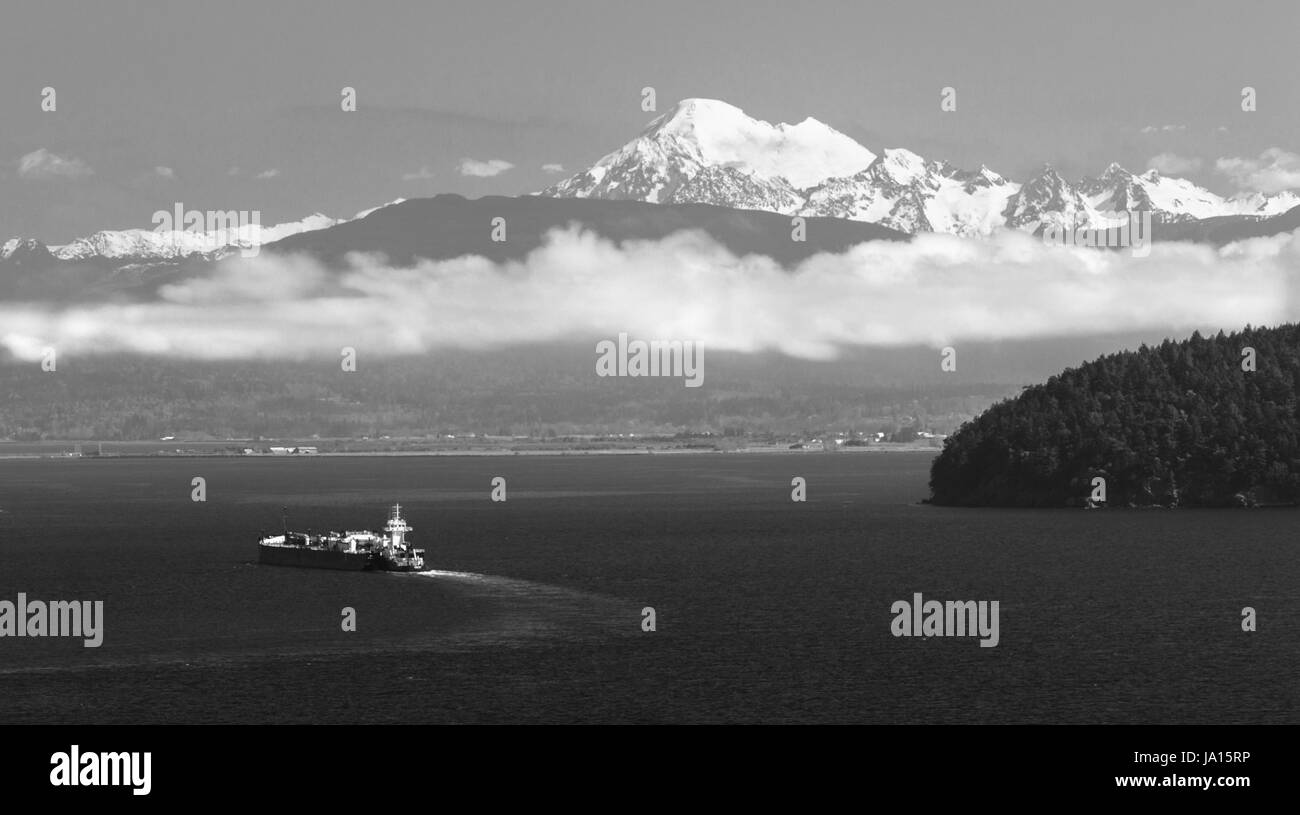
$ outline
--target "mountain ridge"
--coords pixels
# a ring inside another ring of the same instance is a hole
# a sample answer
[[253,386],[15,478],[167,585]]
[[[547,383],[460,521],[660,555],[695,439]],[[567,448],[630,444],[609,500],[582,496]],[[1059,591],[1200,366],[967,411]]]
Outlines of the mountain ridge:
[[[386,205],[325,229],[300,232],[260,247],[262,254],[302,254],[338,268],[346,267],[352,253],[382,255],[390,265],[405,266],[472,255],[497,263],[518,262],[545,243],[551,231],[578,228],[615,243],[639,240],[659,240],[687,230],[704,233],[738,256],[763,254],[788,270],[819,252],[842,252],[855,245],[876,240],[906,241],[910,236],[878,225],[832,218],[809,218],[806,225],[809,241],[790,241],[790,219],[772,212],[739,210],[702,204],[657,205],[640,202],[493,196],[470,199],[452,193]],[[10,242],[17,247],[9,259],[0,258],[0,298],[73,302],[93,301],[110,296],[152,297],[159,286],[204,272],[222,258],[208,254],[144,261],[132,257],[121,261],[97,257],[64,261],[52,255],[38,241]],[[500,216],[508,223],[507,241],[493,240],[492,222]]]
[[[710,206],[738,211],[841,220],[869,224],[909,235],[928,231],[983,238],[1001,229],[1035,230],[1047,226],[1096,229],[1110,225],[1112,212],[1149,211],[1161,228],[1156,240],[1207,240],[1220,245],[1242,237],[1275,234],[1300,219],[1300,196],[1293,192],[1240,194],[1224,198],[1185,179],[1160,175],[1155,169],[1135,174],[1113,161],[1100,174],[1070,182],[1048,164],[1024,181],[1013,181],[983,165],[973,172],[896,147],[874,152],[812,116],[796,124],[761,122],[722,100],[691,98],[648,123],[636,137],[586,169],[527,197]],[[380,209],[405,203],[401,198],[340,220],[318,213],[267,228],[251,224],[228,233],[188,231],[102,230],[61,245],[47,245],[29,237],[15,237],[0,245],[0,267],[31,268],[59,262],[90,263],[119,267],[217,259],[250,247],[272,245],[298,234],[326,231],[363,219]]]
[[[759,121],[721,100],[687,99],[651,122],[636,137],[587,168],[537,193],[548,197],[646,201],[650,203],[702,203],[746,209],[762,209],[788,215],[844,218],[875,223],[909,233],[930,231],[982,237],[999,228],[1018,228],[1040,223],[1092,228],[1106,225],[1108,211],[1151,211],[1154,218],[1166,224],[1220,217],[1261,220],[1300,206],[1300,196],[1293,192],[1241,194],[1224,198],[1185,179],[1163,176],[1153,169],[1136,175],[1113,161],[1101,174],[1069,182],[1049,166],[1022,182],[1012,181],[984,166],[973,172],[896,147],[877,153],[811,117],[796,125]],[[731,137],[718,135],[730,127]]]
[[22,236],[13,237],[0,244],[0,264],[28,265],[59,261],[73,262],[102,261],[124,265],[136,263],[179,261],[197,258],[216,260],[236,252],[277,242],[293,235],[323,230],[365,217],[380,209],[402,203],[407,199],[400,199],[364,210],[350,218],[338,219],[316,212],[297,220],[266,226],[256,223],[245,223],[232,228],[206,231],[192,230],[151,230],[136,228],[97,231],[64,244],[47,244],[34,238]]

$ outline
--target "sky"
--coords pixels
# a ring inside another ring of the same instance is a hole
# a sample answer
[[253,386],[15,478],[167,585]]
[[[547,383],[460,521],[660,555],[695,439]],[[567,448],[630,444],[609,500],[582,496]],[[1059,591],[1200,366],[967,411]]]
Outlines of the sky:
[[[1292,2],[961,3],[775,2],[495,2],[414,4],[390,2],[68,2],[18,0],[7,4],[0,46],[0,236],[24,235],[55,244],[101,229],[152,228],[152,213],[173,208],[258,210],[263,224],[293,220],[318,211],[339,218],[387,201],[452,192],[472,196],[534,192],[591,163],[635,136],[649,120],[685,97],[720,98],[763,120],[796,122],[813,115],[876,151],[899,146],[970,169],[984,165],[1019,180],[1049,161],[1069,179],[1099,172],[1113,160],[1137,172],[1156,165],[1220,192],[1300,183],[1300,90],[1294,63],[1300,4]],[[642,88],[655,88],[658,112],[642,111]],[[1241,111],[1242,87],[1256,89],[1256,111]],[[939,109],[943,87],[956,89],[956,111]],[[356,112],[341,110],[342,88],[356,89]],[[41,110],[46,87],[55,90],[55,111]]]

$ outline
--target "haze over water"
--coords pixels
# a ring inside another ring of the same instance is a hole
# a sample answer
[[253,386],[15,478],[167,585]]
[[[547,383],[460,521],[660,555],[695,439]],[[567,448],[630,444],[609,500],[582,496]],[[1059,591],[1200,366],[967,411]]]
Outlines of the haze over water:
[[[812,454],[253,459],[164,458],[0,461],[0,600],[104,600],[103,647],[85,649],[78,639],[0,638],[0,722],[701,722],[1296,722],[1300,580],[1292,510],[1180,511],[973,510],[926,507],[929,454]],[[257,565],[255,538],[280,527],[280,507],[288,506],[290,528],[377,528],[399,501],[431,570],[421,575],[345,573]],[[999,646],[981,649],[976,638],[895,638],[889,606],[918,592],[934,600],[999,600]],[[357,612],[357,632],[340,631],[340,610],[347,605]],[[506,503],[488,500],[494,476],[508,479]],[[794,476],[807,479],[808,502],[789,500]],[[207,503],[189,500],[195,475],[207,479]],[[1256,633],[1240,630],[1245,605],[1259,613]],[[657,631],[640,630],[645,605],[656,610]]]

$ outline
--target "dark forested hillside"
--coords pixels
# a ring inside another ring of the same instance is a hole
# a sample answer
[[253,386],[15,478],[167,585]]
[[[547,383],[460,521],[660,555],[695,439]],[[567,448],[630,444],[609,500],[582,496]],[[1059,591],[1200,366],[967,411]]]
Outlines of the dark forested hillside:
[[[950,437],[932,466],[932,501],[937,504],[975,506],[1079,506],[1093,492],[1092,479],[1104,478],[1108,506],[1238,506],[1300,502],[1300,325],[1286,325],[1206,338],[1195,333],[1190,339],[1107,356],[1061,374],[989,409]],[[1249,370],[1248,350],[1253,349],[1255,371]]]

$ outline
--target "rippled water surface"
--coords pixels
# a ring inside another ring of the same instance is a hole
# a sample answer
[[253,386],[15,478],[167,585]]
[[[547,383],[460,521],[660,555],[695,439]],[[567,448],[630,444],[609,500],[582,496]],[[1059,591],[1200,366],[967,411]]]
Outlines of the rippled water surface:
[[[1287,510],[1140,512],[961,510],[923,506],[930,458],[921,454],[812,454],[417,458],[0,460],[0,598],[104,600],[105,642],[96,650],[69,639],[0,638],[0,722],[573,722],[1300,722],[1295,678],[1300,671],[1300,513]],[[256,565],[255,538],[279,527],[283,505],[293,526],[316,529],[378,527],[399,500],[431,570],[403,575],[308,570]],[[999,600],[1000,644],[981,649],[975,639],[892,637],[890,605],[917,592],[931,600]],[[494,476],[507,478],[508,502],[488,500]],[[808,502],[789,500],[793,476],[807,479]],[[1240,630],[1245,605],[1258,611],[1258,631]],[[190,501],[195,476],[206,478],[207,502]],[[357,632],[340,630],[344,607],[356,609]],[[657,631],[641,631],[644,607],[655,609]]]

